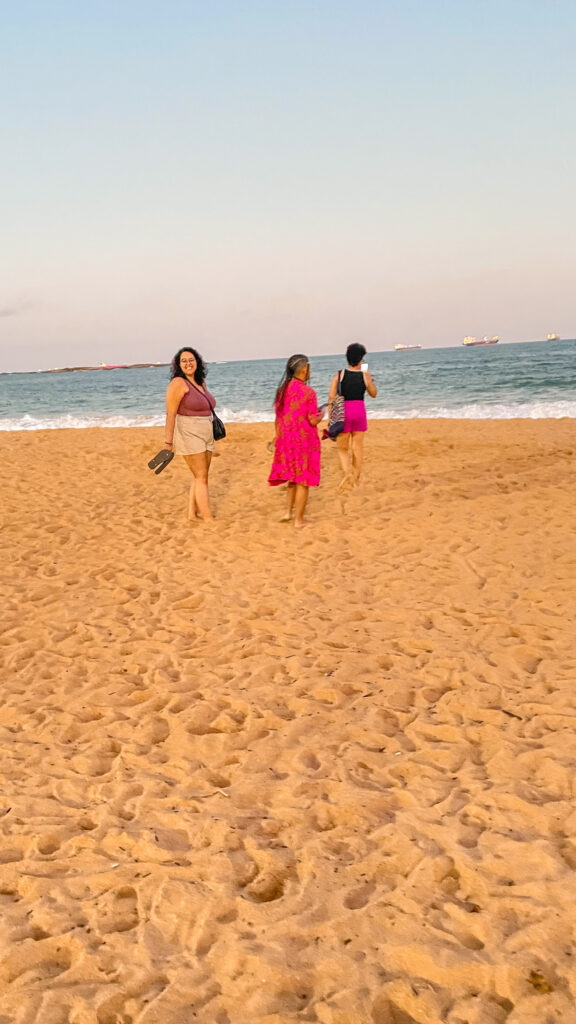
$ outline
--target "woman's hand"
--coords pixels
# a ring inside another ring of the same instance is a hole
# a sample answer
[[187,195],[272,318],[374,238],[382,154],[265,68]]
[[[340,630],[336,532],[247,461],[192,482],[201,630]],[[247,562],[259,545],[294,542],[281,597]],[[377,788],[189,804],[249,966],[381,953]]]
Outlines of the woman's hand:
[[321,406],[316,415],[309,415],[309,421],[312,426],[315,427],[323,420],[326,414],[327,404]]

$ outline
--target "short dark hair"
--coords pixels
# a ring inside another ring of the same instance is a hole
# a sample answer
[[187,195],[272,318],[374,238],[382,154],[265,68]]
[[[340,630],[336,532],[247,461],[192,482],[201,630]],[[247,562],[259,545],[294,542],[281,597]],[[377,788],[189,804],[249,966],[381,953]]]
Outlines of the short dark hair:
[[347,347],[346,354],[347,361],[349,365],[354,366],[361,362],[366,354],[366,348],[359,343],[352,343]]
[[180,365],[180,361],[181,357],[184,352],[190,352],[196,360],[197,366],[194,375],[194,379],[198,385],[204,386],[206,378],[207,370],[205,362],[199,352],[190,346],[183,346],[174,356],[171,363],[171,379],[178,377],[186,379],[186,376]]

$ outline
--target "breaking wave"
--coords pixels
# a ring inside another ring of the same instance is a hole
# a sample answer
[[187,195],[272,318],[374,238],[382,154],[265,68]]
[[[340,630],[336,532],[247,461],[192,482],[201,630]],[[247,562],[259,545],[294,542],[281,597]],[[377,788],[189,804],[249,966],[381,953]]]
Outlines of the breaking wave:
[[[576,418],[576,401],[536,401],[517,403],[478,403],[449,406],[423,404],[398,408],[382,408],[368,411],[368,419],[469,419],[476,420]],[[92,414],[67,414],[52,416],[33,416],[26,414],[20,417],[0,419],[0,431],[28,431],[61,429],[162,427],[164,423],[164,415],[156,413],[133,415],[122,413],[104,415]],[[236,410],[225,407],[220,414],[224,421],[230,423],[245,423],[272,422],[274,417],[270,410],[262,411],[245,408]]]

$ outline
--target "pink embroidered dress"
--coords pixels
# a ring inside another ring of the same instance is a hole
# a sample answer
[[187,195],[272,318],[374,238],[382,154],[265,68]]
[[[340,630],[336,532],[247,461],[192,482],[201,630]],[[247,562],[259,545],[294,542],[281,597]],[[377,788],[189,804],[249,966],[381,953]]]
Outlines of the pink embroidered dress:
[[316,427],[309,422],[309,416],[318,416],[317,398],[313,389],[298,379],[293,379],[288,383],[284,396],[284,401],[281,409],[276,408],[276,414],[278,427],[272,467],[268,483],[273,486],[288,482],[310,486],[318,486],[320,478],[320,441]]

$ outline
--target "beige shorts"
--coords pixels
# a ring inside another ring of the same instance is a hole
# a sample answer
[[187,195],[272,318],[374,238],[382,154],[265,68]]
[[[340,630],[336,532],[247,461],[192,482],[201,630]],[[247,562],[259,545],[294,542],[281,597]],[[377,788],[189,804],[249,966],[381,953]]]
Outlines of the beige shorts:
[[199,417],[185,416],[177,414],[174,433],[174,454],[179,455],[195,455],[208,451],[212,452],[214,448],[214,441],[211,417]]

